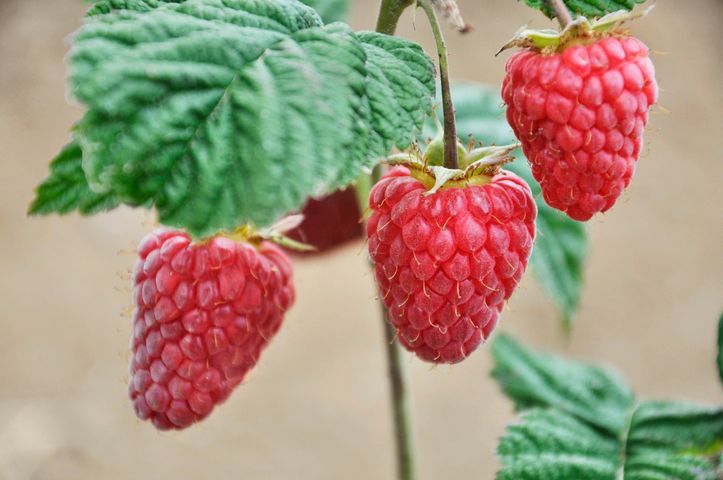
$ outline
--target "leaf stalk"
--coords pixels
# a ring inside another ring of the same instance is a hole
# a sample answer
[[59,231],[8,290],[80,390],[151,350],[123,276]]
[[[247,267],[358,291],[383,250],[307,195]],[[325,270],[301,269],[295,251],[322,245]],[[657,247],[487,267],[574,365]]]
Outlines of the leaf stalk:
[[394,35],[399,20],[405,9],[413,4],[415,0],[382,0],[376,25],[376,32],[390,35]]
[[455,169],[459,168],[458,158],[456,125],[455,120],[455,112],[451,96],[448,61],[448,53],[446,43],[442,33],[440,23],[433,6],[429,0],[417,0],[417,4],[423,9],[430,22],[435,41],[439,59],[440,81],[442,100],[444,122],[444,167],[450,169]]

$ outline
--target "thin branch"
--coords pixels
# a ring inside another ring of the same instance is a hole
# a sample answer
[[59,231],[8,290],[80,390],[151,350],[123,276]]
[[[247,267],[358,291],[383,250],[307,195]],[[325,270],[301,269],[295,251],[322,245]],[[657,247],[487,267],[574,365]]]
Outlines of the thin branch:
[[406,8],[410,6],[414,3],[414,0],[382,0],[377,20],[376,29],[377,33],[383,33],[389,35],[394,35],[399,19]]
[[[402,348],[396,339],[394,329],[388,318],[386,309],[380,298],[379,302],[384,333],[388,366],[388,373],[396,449],[398,480],[415,480],[416,476],[415,459],[415,452],[410,391],[405,365],[402,360],[403,353]],[[405,9],[413,4],[415,0],[382,0],[375,31],[389,35],[394,35],[399,20]],[[371,186],[379,181],[382,171],[382,167],[379,163],[373,170],[371,176],[356,185],[360,211],[362,215],[370,192]]]
[[562,29],[564,29],[567,25],[573,21],[572,17],[563,0],[544,0],[552,10],[555,16],[558,20]]
[[458,164],[457,139],[454,108],[451,96],[449,77],[448,56],[446,44],[441,29],[440,23],[433,7],[429,0],[417,0],[418,5],[424,10],[428,18],[433,32],[438,53],[443,110],[444,124],[444,166],[449,169],[458,169]]
[[395,430],[398,476],[398,480],[414,480],[416,476],[415,447],[412,416],[411,393],[408,387],[409,383],[405,366],[403,362],[403,351],[396,337],[395,331],[388,318],[386,309],[380,301],[384,323],[385,342],[387,346],[388,372],[390,383]]

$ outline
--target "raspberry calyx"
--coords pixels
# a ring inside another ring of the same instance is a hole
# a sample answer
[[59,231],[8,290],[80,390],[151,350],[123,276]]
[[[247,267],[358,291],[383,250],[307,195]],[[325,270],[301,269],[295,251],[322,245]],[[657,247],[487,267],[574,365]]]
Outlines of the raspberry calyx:
[[599,30],[585,19],[580,19],[561,33],[549,36],[543,44],[527,31],[518,35],[520,50],[508,59],[501,95],[507,107],[506,116],[531,166],[532,174],[539,183],[545,202],[577,221],[588,221],[594,214],[610,210],[630,183],[643,146],[643,136],[651,106],[658,100],[658,90],[654,67],[649,57],[649,49],[639,40],[620,28],[622,22],[633,17],[628,14],[617,14],[611,18],[602,17]]
[[[449,188],[462,188],[467,186],[482,185],[490,182],[492,178],[500,172],[501,166],[514,160],[512,152],[519,147],[519,143],[502,146],[491,146],[466,149],[458,142],[458,153],[459,169],[448,169],[435,161],[430,164],[430,160],[435,160],[436,152],[430,155],[429,151],[437,151],[435,138],[429,145],[425,154],[421,156],[415,151],[397,154],[388,157],[385,163],[392,165],[407,167],[410,175],[422,183],[427,189],[427,195]],[[474,145],[471,140],[470,145]]]
[[621,10],[616,11],[592,21],[583,16],[578,16],[562,30],[548,29],[531,29],[523,28],[518,31],[513,38],[500,48],[496,55],[510,48],[529,48],[548,54],[557,53],[572,45],[587,45],[607,36],[617,36],[626,33],[623,28],[626,23],[645,16],[651,12],[654,7],[654,4],[644,10],[636,12]]
[[509,161],[514,145],[467,152],[465,170],[424,165],[421,158],[408,154],[395,155],[390,160],[398,165],[386,173],[372,189],[369,199],[371,214],[367,223],[368,247],[379,291],[400,344],[423,360],[435,363],[457,363],[469,356],[494,330],[502,307],[512,294],[525,271],[535,236],[536,205],[526,182],[515,174],[500,169],[500,162]]

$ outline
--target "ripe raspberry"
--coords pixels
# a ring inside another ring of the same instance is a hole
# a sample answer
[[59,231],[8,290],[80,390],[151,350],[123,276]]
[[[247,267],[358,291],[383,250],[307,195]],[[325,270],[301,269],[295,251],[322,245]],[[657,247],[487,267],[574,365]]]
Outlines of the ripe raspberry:
[[380,292],[402,345],[424,360],[439,363],[455,363],[464,359],[488,337],[496,325],[500,310],[517,285],[525,270],[533,243],[537,210],[528,185],[520,178],[509,172],[498,173],[485,185],[443,189],[427,196],[424,184],[411,176],[406,168],[398,167],[389,171],[372,189],[369,202],[372,213],[367,223],[368,245]]
[[294,302],[291,264],[286,255],[275,245],[263,241],[257,248],[247,243],[238,243],[220,236],[204,243],[192,244],[187,234],[178,231],[160,230],[149,234],[139,245],[139,259],[134,276],[134,310],[129,394],[138,417],[144,420],[150,419],[158,429],[182,429],[206,417],[216,405],[224,401],[257,362],[262,351],[280,327],[284,313]]
[[502,91],[503,100],[507,105],[507,117],[532,167],[533,174],[540,184],[546,202],[553,207],[565,212],[575,220],[586,221],[598,212],[604,212],[611,208],[630,182],[642,147],[643,131],[647,123],[649,108],[657,101],[658,91],[654,69],[647,47],[636,38],[627,36],[609,36],[586,44],[573,43],[554,54],[546,54],[532,47],[516,53],[508,61]]
[[316,247],[316,252],[324,252],[353,240],[363,237],[363,228],[359,220],[360,215],[356,195],[354,189],[349,189],[337,191],[320,199],[309,199],[303,210],[304,220],[299,226],[285,234],[292,239]]

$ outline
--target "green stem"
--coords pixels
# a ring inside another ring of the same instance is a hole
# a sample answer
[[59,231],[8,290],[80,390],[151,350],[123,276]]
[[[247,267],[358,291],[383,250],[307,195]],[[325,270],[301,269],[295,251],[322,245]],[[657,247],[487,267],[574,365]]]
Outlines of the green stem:
[[405,9],[413,4],[415,0],[382,0],[376,26],[376,31],[379,33],[383,33],[389,35],[394,35],[399,20]]
[[[416,480],[414,437],[412,427],[412,412],[410,390],[401,347],[395,337],[395,331],[389,320],[385,306],[380,298],[379,302],[384,332],[388,366],[388,372],[396,448],[398,480]],[[376,27],[377,32],[389,35],[394,35],[399,20],[405,9],[413,4],[415,0],[382,0]],[[376,165],[370,177],[360,178],[356,186],[357,196],[361,213],[365,210],[371,187],[379,181],[382,171],[381,165]]]
[[382,313],[388,362],[388,372],[391,390],[392,406],[392,412],[395,429],[395,436],[398,476],[398,480],[412,480],[416,479],[415,445],[413,428],[411,395],[407,371],[403,362],[403,351],[396,337],[396,333],[388,318],[385,306],[380,302]]
[[[415,480],[416,476],[415,459],[415,446],[413,430],[411,397],[406,366],[403,362],[403,351],[396,337],[395,331],[389,320],[387,310],[380,297],[379,302],[384,333],[388,367],[388,373],[396,449],[398,480]],[[370,176],[365,176],[357,181],[356,190],[361,216],[363,214],[367,204],[371,187],[379,181],[382,172],[381,165],[377,165]]]
[[[398,480],[415,480],[416,476],[415,457],[415,446],[413,430],[411,397],[406,366],[403,362],[403,351],[396,337],[395,331],[389,320],[387,310],[380,297],[379,302],[384,333],[385,348],[387,357],[389,379],[397,463]],[[356,189],[361,216],[365,210],[371,187],[378,182],[381,176],[381,165],[377,165],[369,176],[357,182]]]
[[432,5],[429,0],[418,0],[418,4],[425,12],[429,20],[433,33],[438,52],[444,123],[444,167],[451,169],[455,169],[459,168],[458,161],[457,138],[455,119],[455,112],[451,96],[449,77],[448,56],[446,44],[444,37],[442,33],[440,23]]

